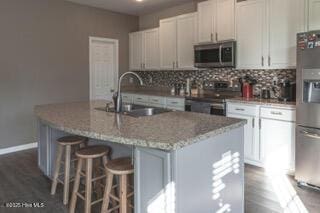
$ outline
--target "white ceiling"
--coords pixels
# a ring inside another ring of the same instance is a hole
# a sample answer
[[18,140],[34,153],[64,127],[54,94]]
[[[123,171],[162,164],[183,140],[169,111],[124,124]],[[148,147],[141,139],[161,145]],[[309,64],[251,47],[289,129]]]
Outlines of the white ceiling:
[[137,0],[67,0],[65,1],[70,1],[76,3],[87,5],[95,7],[102,8],[117,12],[129,14],[134,15],[140,15],[152,12],[169,7],[181,4],[186,2],[190,2],[193,0],[143,0],[140,2],[135,1]]

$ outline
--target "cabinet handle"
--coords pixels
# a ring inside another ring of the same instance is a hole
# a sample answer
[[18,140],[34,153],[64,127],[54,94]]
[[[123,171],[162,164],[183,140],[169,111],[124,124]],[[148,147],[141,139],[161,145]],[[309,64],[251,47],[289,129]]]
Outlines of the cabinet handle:
[[271,114],[276,115],[282,115],[282,112],[279,112],[271,111]]
[[245,111],[245,109],[241,108],[237,108],[234,110],[239,111]]
[[271,58],[272,57],[268,56],[268,65],[270,68],[271,64]]
[[305,136],[317,139],[320,139],[320,135],[315,133],[311,133],[304,130],[302,130],[299,132],[305,135]]
[[255,128],[255,118],[252,118],[252,128]]
[[264,57],[262,55],[261,62],[262,68],[264,65]]
[[171,102],[171,104],[178,104],[178,102]]
[[151,101],[158,102],[160,101],[156,99],[154,99]]
[[216,39],[217,42],[218,40],[218,33],[215,33]]
[[261,129],[262,124],[261,119],[259,119],[259,127],[260,131]]

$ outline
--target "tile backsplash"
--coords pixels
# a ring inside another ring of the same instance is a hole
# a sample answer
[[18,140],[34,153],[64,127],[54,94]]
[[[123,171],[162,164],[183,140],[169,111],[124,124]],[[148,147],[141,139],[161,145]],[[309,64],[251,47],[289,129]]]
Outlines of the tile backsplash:
[[244,70],[228,69],[222,68],[224,69],[197,70],[189,71],[136,71],[143,79],[146,86],[153,87],[171,87],[175,84],[185,84],[187,78],[194,80],[199,83],[201,82],[216,81],[226,81],[235,80],[248,74],[249,75],[256,79],[258,83],[254,86],[254,92],[256,95],[260,94],[260,90],[266,87],[271,89],[273,85],[276,92],[273,96],[278,96],[279,89],[277,85],[275,87],[272,82],[277,79],[278,82],[284,79],[287,79],[294,82],[296,81],[296,69],[290,69],[282,70],[284,69],[274,70]]

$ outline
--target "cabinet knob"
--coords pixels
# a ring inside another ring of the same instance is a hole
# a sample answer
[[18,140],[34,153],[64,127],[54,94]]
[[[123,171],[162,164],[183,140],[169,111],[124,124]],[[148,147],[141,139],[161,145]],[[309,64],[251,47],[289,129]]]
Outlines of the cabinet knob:
[[261,62],[262,68],[264,65],[264,57],[262,55]]

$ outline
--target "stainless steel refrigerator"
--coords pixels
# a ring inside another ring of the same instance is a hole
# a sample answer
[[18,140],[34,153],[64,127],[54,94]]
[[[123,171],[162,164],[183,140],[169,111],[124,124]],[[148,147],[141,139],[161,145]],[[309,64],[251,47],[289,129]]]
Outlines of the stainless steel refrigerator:
[[306,184],[320,187],[320,31],[314,31],[312,32],[301,33],[297,35],[297,117],[296,140],[296,168],[295,177],[299,184]]

